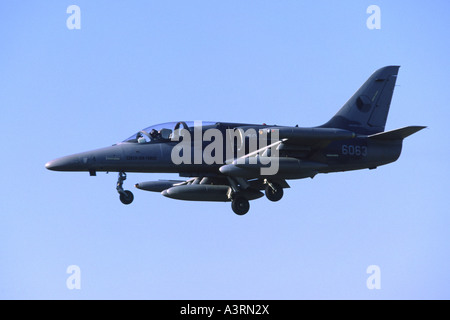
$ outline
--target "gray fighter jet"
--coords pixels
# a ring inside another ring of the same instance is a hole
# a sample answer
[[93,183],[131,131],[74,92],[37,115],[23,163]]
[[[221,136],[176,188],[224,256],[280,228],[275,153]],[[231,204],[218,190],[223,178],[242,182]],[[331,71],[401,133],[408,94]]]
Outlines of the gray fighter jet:
[[265,196],[271,201],[278,201],[283,197],[283,189],[290,188],[286,180],[292,179],[313,178],[316,174],[365,169],[373,169],[397,160],[401,152],[403,139],[421,130],[425,126],[410,126],[390,131],[384,131],[398,72],[400,66],[387,66],[376,71],[328,122],[320,126],[307,128],[286,126],[216,122],[194,122],[182,121],[154,125],[139,131],[126,140],[108,147],[67,156],[50,161],[45,165],[47,169],[57,171],[86,171],[93,177],[98,172],[118,172],[117,190],[122,203],[129,204],[135,199],[131,191],[124,190],[123,185],[127,172],[162,173],[176,173],[185,180],[165,180],[142,182],[134,185],[138,189],[160,193],[166,197],[181,200],[231,202],[233,211],[240,216],[249,212],[249,201]]

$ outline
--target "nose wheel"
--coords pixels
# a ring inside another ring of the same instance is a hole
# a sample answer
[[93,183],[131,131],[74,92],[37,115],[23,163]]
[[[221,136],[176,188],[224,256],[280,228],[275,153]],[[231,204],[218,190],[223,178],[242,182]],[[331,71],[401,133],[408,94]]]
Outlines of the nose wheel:
[[134,199],[134,196],[132,192],[128,190],[124,190],[123,187],[123,183],[126,179],[126,173],[124,172],[119,172],[118,178],[117,185],[116,189],[120,196],[120,200],[123,204],[127,205],[132,203]]
[[120,200],[123,204],[127,205],[132,203],[134,199],[134,196],[132,192],[128,190],[126,190],[121,193],[120,196]]

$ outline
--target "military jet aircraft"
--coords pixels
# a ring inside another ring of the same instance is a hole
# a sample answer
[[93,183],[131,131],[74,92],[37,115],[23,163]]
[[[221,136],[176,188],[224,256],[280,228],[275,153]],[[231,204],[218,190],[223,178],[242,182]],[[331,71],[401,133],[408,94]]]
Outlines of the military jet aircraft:
[[283,196],[283,189],[290,188],[286,180],[312,178],[318,174],[364,169],[373,169],[396,161],[400,156],[403,139],[421,130],[425,126],[410,126],[385,132],[385,126],[397,77],[399,66],[387,66],[376,71],[369,78],[329,121],[317,127],[307,127],[219,122],[205,122],[179,121],[154,125],[139,131],[124,141],[108,147],[67,156],[50,161],[45,165],[47,169],[57,171],[86,171],[93,177],[98,172],[118,172],[117,190],[122,203],[131,204],[134,198],[133,193],[123,188],[127,172],[160,173],[176,173],[185,180],[165,180],[141,182],[134,185],[138,189],[160,193],[166,197],[181,200],[231,202],[232,210],[240,216],[249,212],[249,201],[265,196],[271,201],[279,201]]

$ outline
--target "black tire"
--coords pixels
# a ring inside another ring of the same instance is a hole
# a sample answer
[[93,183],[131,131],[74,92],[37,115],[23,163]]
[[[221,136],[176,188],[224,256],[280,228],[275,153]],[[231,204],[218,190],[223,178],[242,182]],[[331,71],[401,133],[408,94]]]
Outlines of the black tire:
[[120,195],[120,200],[123,204],[128,205],[132,203],[134,199],[134,196],[132,192],[128,190],[125,190],[123,194],[122,192]]
[[232,209],[236,215],[244,215],[249,211],[250,207],[249,201],[245,198],[241,196],[239,196],[232,200]]
[[273,183],[272,182],[273,190],[268,184],[265,189],[265,194],[267,198],[271,201],[275,202],[281,200],[283,196],[284,192],[283,193],[283,188],[277,184]]

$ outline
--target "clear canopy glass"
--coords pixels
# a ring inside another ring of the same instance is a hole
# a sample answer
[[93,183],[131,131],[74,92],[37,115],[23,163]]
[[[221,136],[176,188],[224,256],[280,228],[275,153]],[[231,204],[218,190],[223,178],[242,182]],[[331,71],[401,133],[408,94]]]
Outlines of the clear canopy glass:
[[176,122],[170,122],[153,125],[143,129],[133,135],[127,139],[122,142],[144,143],[154,141],[167,141],[171,139],[173,131],[180,128],[182,129],[191,130],[194,126],[198,125],[205,126],[212,126],[216,124],[216,122],[206,121],[180,121]]

